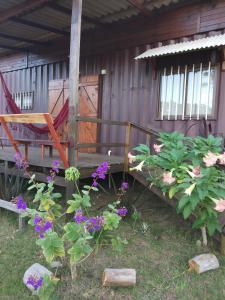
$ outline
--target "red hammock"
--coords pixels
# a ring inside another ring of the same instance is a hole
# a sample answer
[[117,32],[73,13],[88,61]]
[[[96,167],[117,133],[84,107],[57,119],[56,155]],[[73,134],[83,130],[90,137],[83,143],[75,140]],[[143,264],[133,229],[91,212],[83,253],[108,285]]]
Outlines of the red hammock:
[[[20,109],[16,104],[7,86],[3,77],[2,73],[0,71],[0,77],[3,89],[7,102],[8,105],[10,109],[13,114],[20,114],[22,113]],[[68,99],[67,99],[65,103],[59,113],[56,117],[53,124],[54,127],[56,131],[60,125],[67,119],[69,110]],[[24,124],[24,126],[25,126],[34,132],[40,134],[45,134],[49,132],[48,126],[39,127],[32,124]]]

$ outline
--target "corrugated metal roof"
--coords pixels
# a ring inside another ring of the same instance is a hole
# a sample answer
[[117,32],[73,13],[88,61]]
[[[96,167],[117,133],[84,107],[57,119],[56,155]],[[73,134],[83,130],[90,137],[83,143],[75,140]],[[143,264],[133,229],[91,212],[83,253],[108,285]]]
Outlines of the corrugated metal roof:
[[[91,22],[91,19],[98,21],[103,24],[116,22],[128,19],[142,13],[140,11],[126,0],[83,0],[83,16],[89,17],[89,20],[83,18],[82,25],[82,30],[89,30],[96,27],[96,22]],[[46,4],[36,8],[18,17],[24,20],[51,27],[59,30],[70,31],[70,15],[59,9],[58,11],[50,7]],[[7,22],[0,24],[0,32],[11,35],[32,40],[35,39],[42,41],[50,40],[58,37],[60,35],[53,32],[15,22],[9,19]],[[139,0],[149,11],[153,11],[165,6],[175,3],[184,1],[186,0]],[[4,13],[4,11],[24,2],[26,0],[0,0],[0,13]],[[57,4],[69,10],[70,12],[72,5],[72,0],[58,0]],[[19,44],[16,40],[14,44],[11,39],[6,45],[23,46],[30,45],[23,42]],[[47,34],[51,32],[51,36]],[[5,48],[3,52],[7,51]]]
[[151,49],[149,49],[140,55],[135,58],[136,59],[140,59],[156,57],[170,55],[179,53],[186,52],[203,49],[207,48],[211,48],[220,46],[225,45],[225,34],[219,34],[221,35],[217,35],[209,37],[202,38],[197,40],[181,42],[163,46]]

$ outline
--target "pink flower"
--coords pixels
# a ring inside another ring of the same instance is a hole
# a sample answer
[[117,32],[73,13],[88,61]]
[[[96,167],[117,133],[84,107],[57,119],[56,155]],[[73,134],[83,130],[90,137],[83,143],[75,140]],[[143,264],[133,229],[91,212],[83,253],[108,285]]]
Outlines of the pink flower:
[[170,185],[176,181],[176,178],[172,176],[172,171],[170,172],[164,172],[163,175],[163,182],[166,184]]
[[128,159],[130,164],[131,164],[136,160],[136,156],[132,155],[129,151],[128,155]]
[[193,167],[193,170],[192,170],[195,177],[198,177],[200,174],[200,166]]
[[219,212],[223,212],[225,209],[225,200],[223,199],[218,199],[220,200],[215,200],[213,201],[217,204],[216,205],[214,209]]
[[209,151],[205,157],[204,156],[203,160],[207,167],[209,167],[215,165],[219,157],[219,156]]
[[219,155],[218,159],[219,157],[219,163],[225,165],[225,152],[223,154]]
[[159,145],[158,144],[154,144],[153,147],[156,153],[160,153],[161,149],[164,145],[163,144]]

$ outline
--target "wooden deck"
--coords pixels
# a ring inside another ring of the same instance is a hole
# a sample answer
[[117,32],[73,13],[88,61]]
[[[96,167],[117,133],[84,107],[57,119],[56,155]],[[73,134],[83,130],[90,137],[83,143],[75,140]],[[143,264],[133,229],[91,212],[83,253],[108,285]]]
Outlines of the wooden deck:
[[[124,164],[123,157],[117,156],[110,156],[102,154],[94,153],[79,153],[78,159],[76,167],[80,170],[81,178],[86,178],[90,177],[92,173],[100,163],[106,161],[110,163],[110,169],[112,173],[124,171]],[[57,176],[56,180],[56,184],[60,186],[65,186],[64,178],[63,177],[65,168],[60,160],[58,155],[55,149],[53,151],[53,156],[54,157],[50,158],[47,152],[44,159],[41,158],[41,151],[40,147],[29,147],[29,162],[30,170],[36,173],[36,178],[41,181],[46,181],[46,176],[49,172],[53,160],[59,160],[60,162],[60,176]],[[9,174],[11,169],[14,165],[14,160],[15,150],[10,146],[6,146],[2,149],[0,149],[0,173],[5,173],[6,167]],[[23,154],[23,150],[21,146],[21,151]]]

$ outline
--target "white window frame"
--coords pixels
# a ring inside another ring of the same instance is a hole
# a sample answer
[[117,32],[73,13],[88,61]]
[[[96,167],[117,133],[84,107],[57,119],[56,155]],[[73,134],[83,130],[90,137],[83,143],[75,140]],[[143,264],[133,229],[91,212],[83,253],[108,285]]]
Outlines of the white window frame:
[[[219,75],[220,67],[219,69],[220,63],[213,64],[210,60],[207,64],[200,63],[191,65],[185,65],[182,69],[184,70],[182,73],[184,77],[183,80],[183,88],[181,88],[182,80],[181,82],[181,66],[176,66],[165,67],[159,70],[158,75],[158,97],[157,120],[188,120],[186,119],[194,120],[198,120],[203,118],[212,120],[216,120],[217,111],[218,87],[220,80]],[[194,95],[194,91],[195,81],[193,76],[192,87],[192,98],[190,112],[188,113],[186,112],[187,98],[187,93],[188,81],[187,83],[188,70],[192,69],[193,74],[195,74],[196,67],[200,72],[200,82],[199,86],[201,86],[202,82],[202,75],[203,69],[208,71],[209,74],[207,83],[208,83],[207,90],[208,88],[208,104],[206,108],[204,115],[200,113],[201,96],[201,89],[199,88],[198,105],[197,110],[197,114],[193,114],[192,110]],[[178,90],[179,98],[182,99],[182,113],[178,115],[178,103],[176,100],[176,106],[174,110],[171,107],[171,103],[173,99],[173,94],[174,90],[173,86],[174,82],[174,77],[173,75],[171,86],[172,84],[172,94],[169,101],[161,101],[160,87],[161,81],[162,76],[164,75],[164,83],[166,84],[166,88],[164,92],[164,96],[163,98],[167,99],[168,88],[167,87],[168,76],[165,76],[166,74],[177,75],[179,76],[179,86]],[[215,77],[213,97],[213,115],[208,115],[208,110],[210,98],[210,78],[212,67],[215,69]],[[164,107],[165,102],[169,103],[169,106],[167,114],[165,114]],[[176,112],[173,114],[171,113],[171,109]]]

